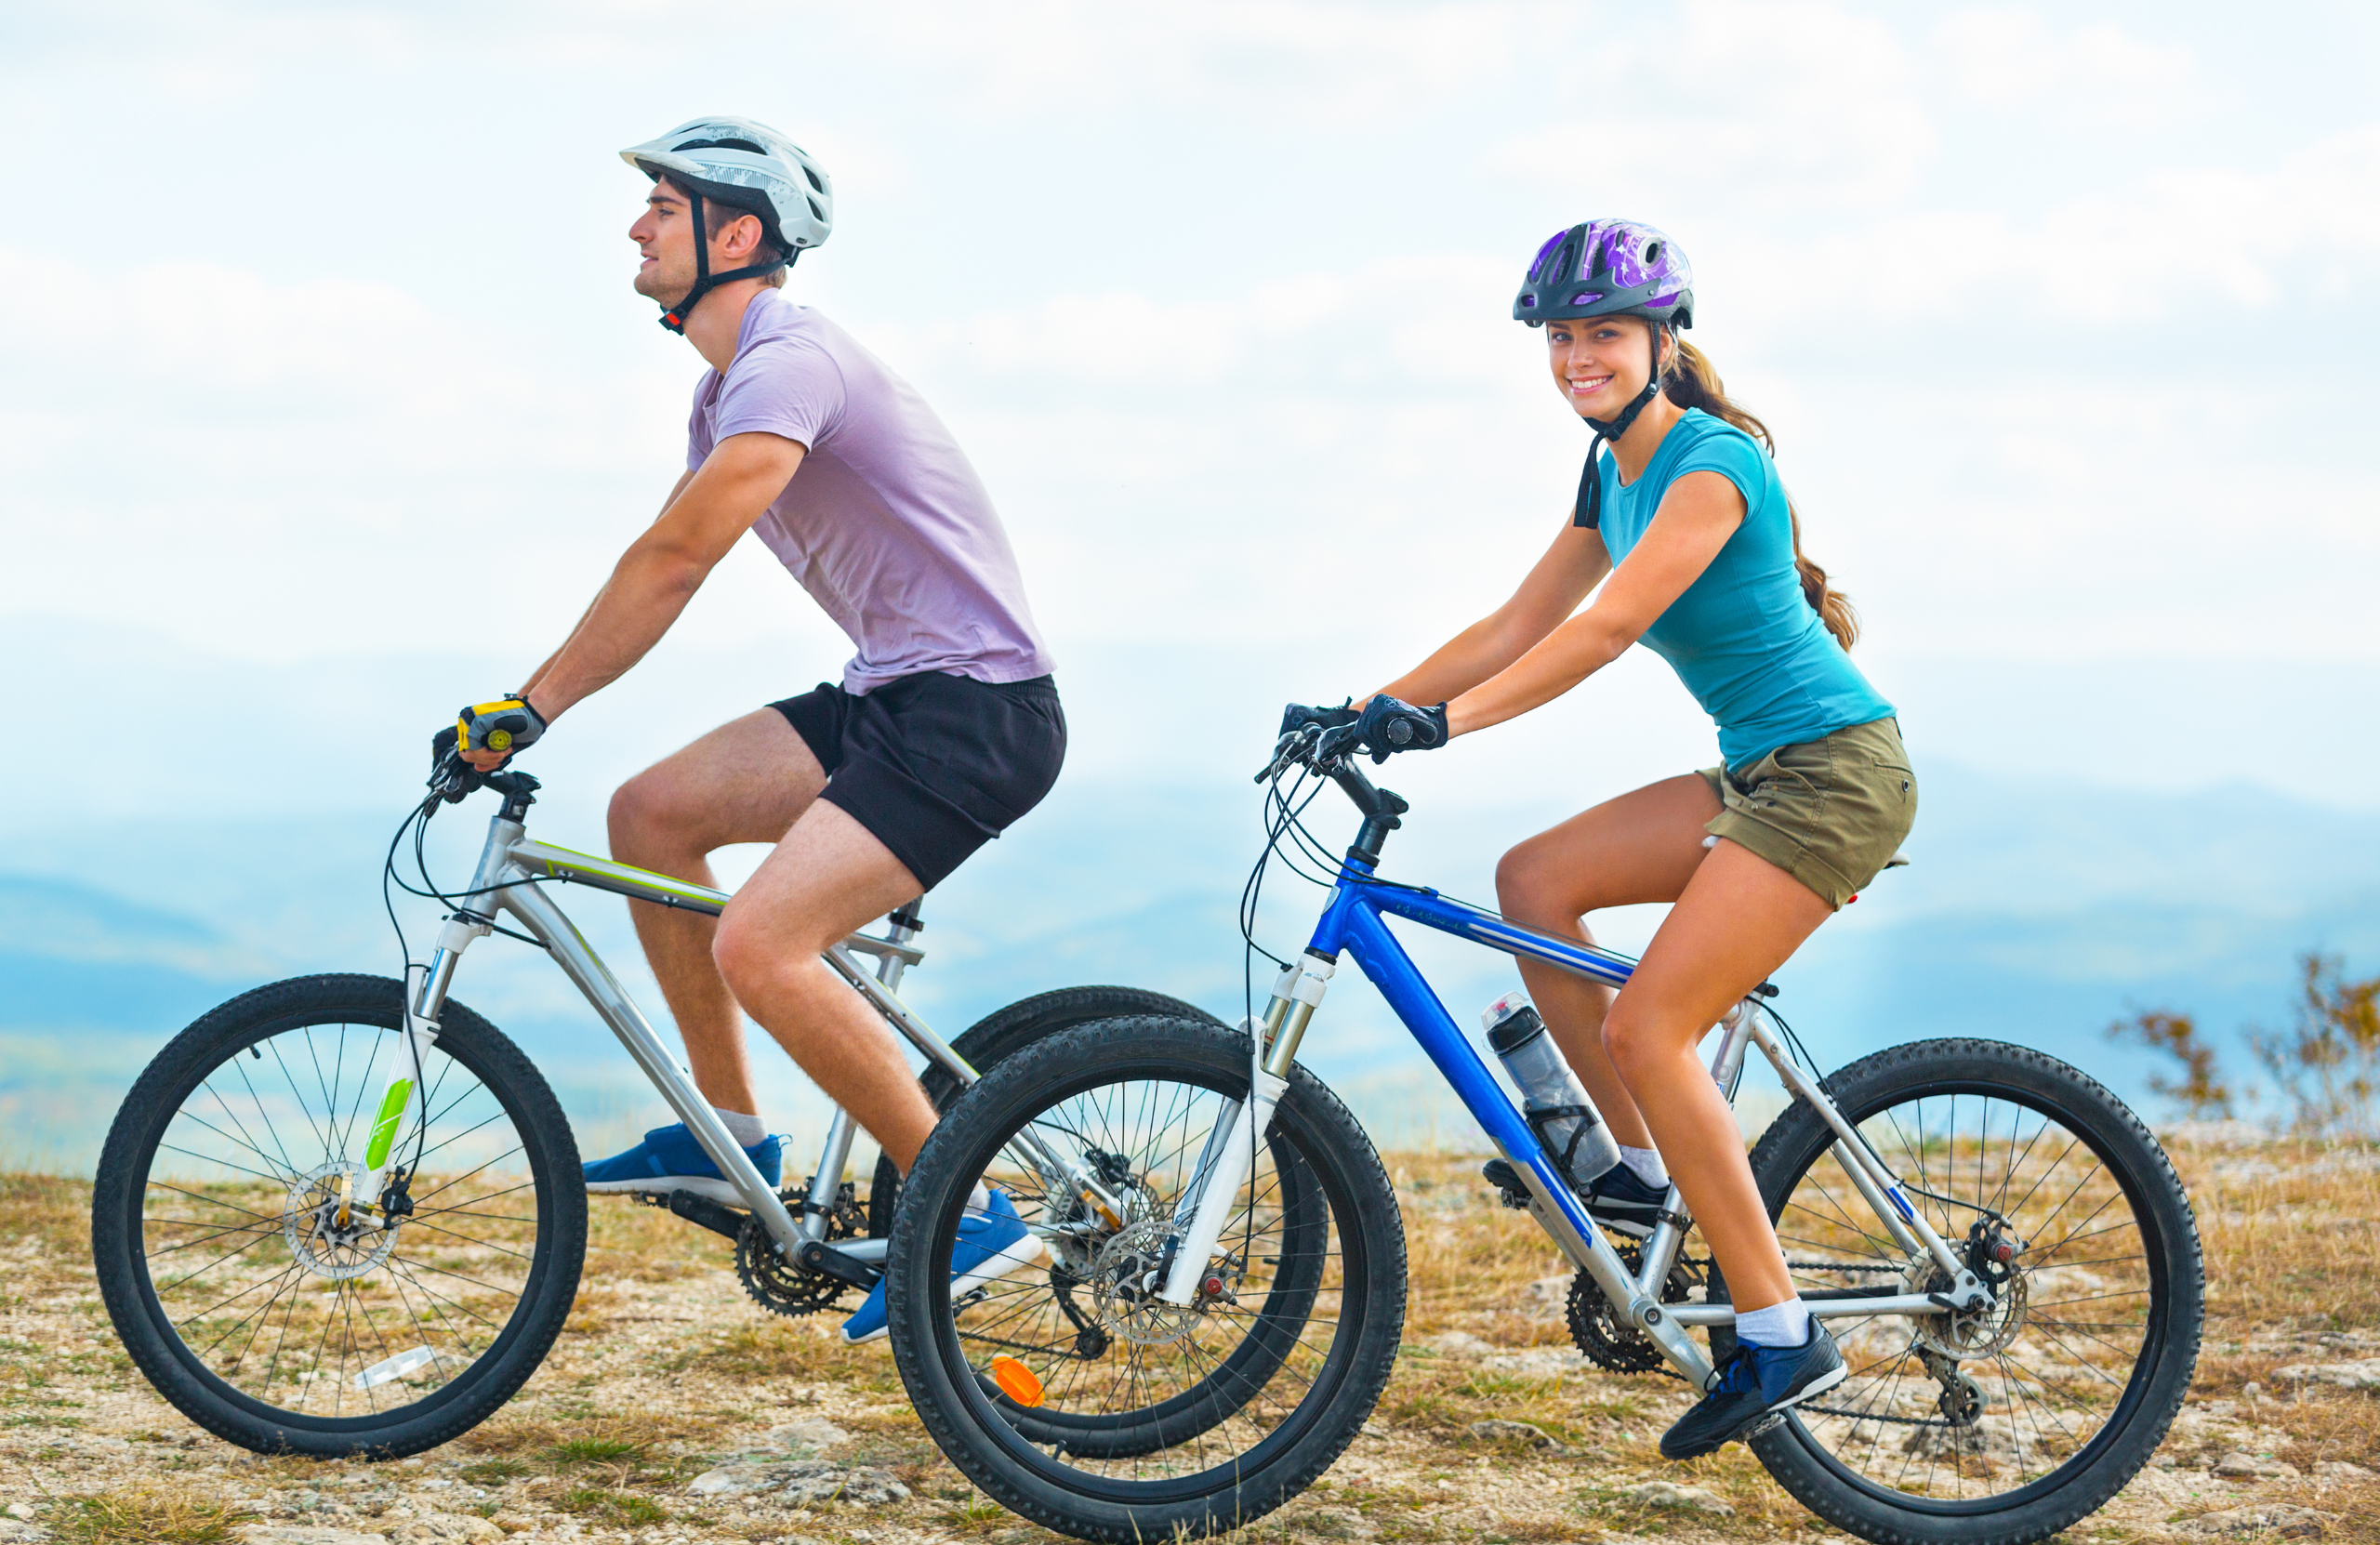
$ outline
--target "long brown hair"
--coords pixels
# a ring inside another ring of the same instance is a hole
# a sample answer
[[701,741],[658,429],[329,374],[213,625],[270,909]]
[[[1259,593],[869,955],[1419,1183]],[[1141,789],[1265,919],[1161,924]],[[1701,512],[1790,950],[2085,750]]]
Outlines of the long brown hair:
[[[1723,382],[1706,355],[1672,331],[1675,352],[1665,379],[1664,395],[1680,408],[1697,408],[1740,429],[1761,442],[1774,456],[1776,444],[1762,420],[1726,396]],[[1830,588],[1827,572],[1802,552],[1798,513],[1788,497],[1794,562],[1805,600],[1841,646],[1848,652],[1859,633],[1858,616],[1845,594]]]

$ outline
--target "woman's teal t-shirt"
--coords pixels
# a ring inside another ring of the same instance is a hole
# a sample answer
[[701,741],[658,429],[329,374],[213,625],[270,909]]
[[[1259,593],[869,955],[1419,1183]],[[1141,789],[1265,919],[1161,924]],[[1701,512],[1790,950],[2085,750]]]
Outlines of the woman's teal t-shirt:
[[1735,484],[1747,503],[1746,518],[1707,568],[1643,635],[1641,641],[1665,658],[1718,726],[1721,756],[1730,767],[1740,767],[1781,746],[1815,741],[1835,731],[1893,715],[1896,710],[1874,691],[1806,602],[1793,561],[1790,508],[1771,458],[1748,433],[1694,408],[1669,430],[1641,478],[1623,486],[1608,451],[1601,460],[1600,529],[1614,565],[1624,561],[1654,518],[1671,484],[1690,471],[1715,470]]

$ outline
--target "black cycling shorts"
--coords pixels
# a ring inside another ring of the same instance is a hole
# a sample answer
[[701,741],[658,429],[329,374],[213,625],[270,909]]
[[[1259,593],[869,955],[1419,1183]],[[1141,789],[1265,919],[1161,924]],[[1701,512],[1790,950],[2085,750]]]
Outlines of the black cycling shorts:
[[936,886],[974,852],[1032,809],[1054,785],[1064,757],[1067,731],[1052,677],[996,685],[938,671],[897,679],[859,696],[825,682],[810,693],[771,704],[800,733],[829,778],[822,797],[847,812],[892,852],[925,890]]

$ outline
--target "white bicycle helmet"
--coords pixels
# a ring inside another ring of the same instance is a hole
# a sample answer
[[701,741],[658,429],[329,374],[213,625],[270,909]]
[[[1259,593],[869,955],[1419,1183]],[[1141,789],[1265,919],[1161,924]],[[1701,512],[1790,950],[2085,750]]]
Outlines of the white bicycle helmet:
[[722,115],[692,120],[656,139],[619,152],[622,159],[657,181],[664,176],[689,194],[697,232],[703,231],[705,198],[757,215],[774,257],[723,274],[709,272],[706,240],[695,241],[697,277],[694,287],[678,302],[664,304],[663,326],[682,334],[685,317],[708,290],[730,280],[762,276],[790,265],[801,250],[823,244],[832,230],[832,182],[805,152],[782,134],[750,119]]

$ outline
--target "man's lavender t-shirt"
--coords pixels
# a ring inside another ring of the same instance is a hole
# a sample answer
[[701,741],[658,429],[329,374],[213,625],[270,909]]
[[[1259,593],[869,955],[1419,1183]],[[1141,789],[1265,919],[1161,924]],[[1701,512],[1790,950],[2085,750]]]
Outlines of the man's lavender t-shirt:
[[724,376],[707,372],[696,390],[689,428],[688,466],[698,468],[720,440],[758,430],[797,441],[808,451],[798,471],[752,530],[858,647],[843,674],[843,688],[856,695],[901,677],[936,670],[996,684],[1049,675],[1053,667],[1027,605],[1014,555],[986,492],[950,433],[918,393],[835,324],[763,288],[744,312],[735,357]]

